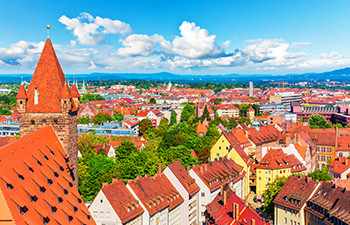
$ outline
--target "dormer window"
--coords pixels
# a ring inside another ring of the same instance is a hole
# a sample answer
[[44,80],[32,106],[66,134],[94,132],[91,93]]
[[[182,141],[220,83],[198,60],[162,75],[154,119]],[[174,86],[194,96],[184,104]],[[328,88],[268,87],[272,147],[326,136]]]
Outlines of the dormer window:
[[37,105],[38,103],[38,96],[39,94],[37,88],[35,88],[34,93],[34,105]]

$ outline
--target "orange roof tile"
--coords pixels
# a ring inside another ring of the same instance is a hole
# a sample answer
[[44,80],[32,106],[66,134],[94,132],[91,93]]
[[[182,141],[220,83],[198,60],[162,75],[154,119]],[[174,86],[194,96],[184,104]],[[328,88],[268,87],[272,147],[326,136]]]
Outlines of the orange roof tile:
[[79,92],[75,84],[73,84],[71,88],[71,93],[72,97],[76,97],[79,98],[80,96]]
[[61,98],[69,99],[73,96],[71,96],[71,92],[68,86],[68,84],[64,84],[64,86],[62,92]]
[[0,189],[3,193],[10,212],[16,224],[41,224],[49,222],[51,224],[58,224],[57,220],[62,224],[95,224],[87,208],[83,202],[77,189],[74,185],[70,174],[70,163],[65,163],[68,158],[53,129],[51,126],[47,126],[25,136],[0,148]]
[[135,199],[122,180],[114,180],[112,183],[101,189],[104,194],[106,197],[123,224],[142,214],[144,212],[143,208],[139,205],[139,200]]
[[17,94],[16,99],[26,99],[28,98],[25,87],[23,87],[25,86],[21,84],[19,90]]
[[[63,72],[59,63],[50,39],[47,39],[38,63],[36,67],[35,71],[28,88],[27,93],[28,99],[27,108],[27,112],[37,112],[41,113],[48,112],[61,112],[60,98],[62,94],[62,90],[66,80],[64,76]],[[38,104],[34,105],[34,94],[36,88],[38,92]]]

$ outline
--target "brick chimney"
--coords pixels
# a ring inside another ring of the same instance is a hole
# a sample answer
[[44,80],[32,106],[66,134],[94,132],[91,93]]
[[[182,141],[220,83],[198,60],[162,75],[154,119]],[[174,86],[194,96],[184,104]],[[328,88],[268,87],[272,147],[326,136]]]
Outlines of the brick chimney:
[[220,196],[223,196],[223,186],[221,184],[220,191]]
[[232,208],[233,221],[236,221],[237,220],[235,212],[236,210],[236,203],[233,202],[232,205],[233,203]]
[[238,220],[239,218],[239,206],[240,205],[236,204],[235,213],[234,211],[236,219]]
[[102,183],[102,188],[106,187],[107,185],[108,187],[108,183]]
[[113,178],[112,179],[112,183],[116,183],[118,180],[119,179]]
[[158,174],[161,174],[162,172],[162,164],[160,162],[158,165]]
[[251,225],[255,225],[255,220],[253,218],[251,221]]
[[225,190],[223,194],[223,204],[226,205],[227,201],[227,191]]
[[191,168],[189,165],[187,168],[187,172],[189,172]]

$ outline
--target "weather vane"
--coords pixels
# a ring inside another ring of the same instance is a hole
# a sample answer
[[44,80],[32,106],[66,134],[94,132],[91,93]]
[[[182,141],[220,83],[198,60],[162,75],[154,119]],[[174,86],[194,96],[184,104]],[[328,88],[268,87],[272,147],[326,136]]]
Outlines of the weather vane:
[[48,25],[46,26],[47,30],[47,38],[49,38],[49,33],[50,25]]

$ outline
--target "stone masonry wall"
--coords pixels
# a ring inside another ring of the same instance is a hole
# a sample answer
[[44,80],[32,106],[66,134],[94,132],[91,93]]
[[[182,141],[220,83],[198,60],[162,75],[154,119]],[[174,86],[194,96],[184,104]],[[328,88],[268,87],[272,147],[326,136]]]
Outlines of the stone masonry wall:
[[73,113],[20,113],[20,119],[19,117],[20,125],[20,133],[21,137],[22,137],[36,130],[48,125],[52,126],[62,145],[72,165],[72,170],[74,178],[74,182],[77,187],[78,185],[78,161],[77,124],[77,112]]

